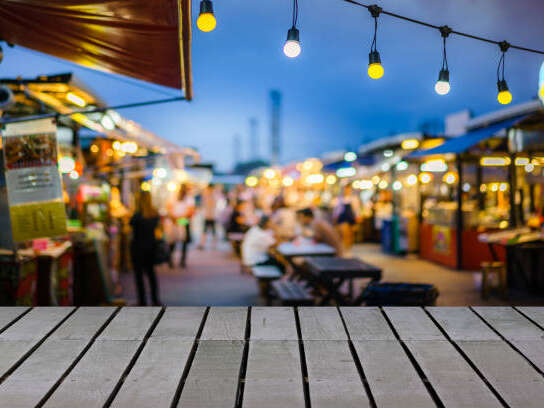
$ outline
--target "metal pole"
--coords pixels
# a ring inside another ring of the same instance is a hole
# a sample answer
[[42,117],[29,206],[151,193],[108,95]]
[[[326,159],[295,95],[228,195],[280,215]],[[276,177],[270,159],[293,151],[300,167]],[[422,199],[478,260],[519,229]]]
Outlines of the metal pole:
[[510,190],[509,188],[510,210],[510,224],[509,222],[510,227],[517,227],[518,223],[517,216],[516,205],[515,201],[517,185],[516,180],[515,152],[510,155],[510,163],[508,167],[508,179]]

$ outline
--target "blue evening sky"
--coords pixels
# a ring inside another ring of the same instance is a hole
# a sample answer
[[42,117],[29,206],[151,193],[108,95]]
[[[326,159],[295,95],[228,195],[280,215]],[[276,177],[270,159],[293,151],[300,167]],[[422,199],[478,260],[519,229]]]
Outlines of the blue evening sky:
[[[292,61],[283,55],[282,48],[291,19],[291,0],[213,0],[218,23],[216,30],[210,33],[201,33],[194,24],[192,54],[195,101],[124,110],[122,114],[139,122],[160,136],[180,144],[198,147],[205,161],[215,162],[219,169],[228,170],[233,164],[233,137],[238,133],[242,139],[242,158],[250,159],[248,139],[250,116],[259,120],[260,156],[269,158],[269,90],[278,88],[283,94],[281,130],[282,142],[281,162],[286,162],[338,149],[356,148],[364,142],[396,132],[416,131],[419,124],[427,120],[441,120],[445,114],[468,108],[478,115],[500,108],[496,100],[496,70],[499,54],[498,46],[453,36],[447,42],[452,91],[446,96],[438,96],[433,89],[441,64],[441,40],[439,32],[385,16],[380,17],[378,45],[385,71],[384,77],[376,82],[367,77],[366,72],[373,25],[368,11],[339,0],[300,0],[299,28],[302,45],[302,54]],[[446,24],[455,29],[544,50],[544,2],[540,0],[382,0],[377,3],[387,10],[441,25]],[[5,57],[0,69],[1,77],[30,76],[72,71],[109,105],[143,101],[165,96],[153,89],[165,89],[130,80],[121,81],[114,76],[95,73],[60,60],[18,47],[11,49],[4,47]],[[506,79],[517,103],[534,98],[537,91],[538,72],[544,57],[510,49],[506,59]],[[199,0],[193,0],[193,22],[197,17]]]

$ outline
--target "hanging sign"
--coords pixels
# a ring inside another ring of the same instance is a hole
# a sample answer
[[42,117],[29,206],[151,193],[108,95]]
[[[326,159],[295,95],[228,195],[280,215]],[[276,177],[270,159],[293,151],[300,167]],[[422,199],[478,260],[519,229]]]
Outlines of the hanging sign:
[[19,242],[44,237],[52,237],[66,234],[66,215],[63,200],[61,180],[57,165],[57,149],[56,126],[52,118],[32,121],[8,124],[2,134],[4,161],[4,167],[13,240]]

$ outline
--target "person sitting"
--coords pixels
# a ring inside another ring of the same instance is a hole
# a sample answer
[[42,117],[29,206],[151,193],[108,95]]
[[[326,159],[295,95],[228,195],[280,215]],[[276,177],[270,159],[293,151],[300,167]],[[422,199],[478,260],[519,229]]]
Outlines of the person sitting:
[[263,216],[257,224],[253,226],[245,233],[242,245],[242,258],[243,264],[247,266],[264,265],[269,265],[276,264],[274,260],[268,255],[269,248],[274,245],[276,241],[272,230],[271,229],[270,220],[267,216]]
[[328,245],[334,248],[336,252],[336,256],[342,256],[343,250],[341,239],[334,227],[329,222],[324,219],[315,217],[312,209],[308,208],[305,208],[297,211],[297,218],[300,224],[305,228],[310,228],[314,240]]
[[226,229],[227,233],[243,233],[247,231],[247,223],[244,215],[247,204],[243,201],[237,201],[230,216]]

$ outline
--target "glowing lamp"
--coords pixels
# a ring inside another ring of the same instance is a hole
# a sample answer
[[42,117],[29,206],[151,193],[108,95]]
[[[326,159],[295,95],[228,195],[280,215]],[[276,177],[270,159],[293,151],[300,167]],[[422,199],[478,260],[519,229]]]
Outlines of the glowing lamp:
[[398,181],[393,182],[392,186],[393,190],[398,191],[402,189],[402,184],[401,182],[397,180]]
[[439,76],[438,80],[435,85],[435,89],[436,93],[440,95],[444,95],[448,94],[450,90],[449,75],[449,71],[445,69],[442,69],[439,74]]
[[510,158],[506,157],[482,157],[480,160],[480,164],[483,166],[506,166],[510,164]]
[[255,176],[250,176],[246,178],[245,183],[248,187],[255,187],[258,183],[258,178]]
[[216,26],[216,21],[213,10],[213,6],[212,1],[208,0],[202,0],[200,3],[200,11],[199,16],[197,20],[197,26],[201,31],[205,32],[209,32],[214,30]]
[[344,155],[344,160],[348,162],[352,162],[356,160],[357,158],[357,154],[354,152],[346,152]]
[[419,178],[419,179],[422,184],[426,184],[430,183],[432,179],[432,175],[428,173],[424,172],[426,173],[420,173]]
[[283,51],[286,56],[290,58],[295,58],[301,53],[301,49],[299,37],[299,30],[294,27],[289,29],[287,35],[287,39],[283,47]]
[[282,181],[283,186],[287,187],[292,186],[294,182],[293,178],[289,176],[285,176]]
[[412,186],[416,184],[417,182],[417,176],[413,174],[407,177],[406,182],[409,186]]
[[331,174],[326,177],[326,183],[330,185],[331,185],[335,184],[337,180],[336,176],[335,176]]
[[81,107],[85,107],[87,105],[86,100],[72,92],[68,92],[66,96],[66,100],[77,106]]
[[384,74],[384,70],[382,65],[381,64],[381,60],[380,55],[378,51],[373,51],[369,53],[369,55],[368,76],[373,79],[377,79],[381,78]]
[[512,95],[509,90],[506,82],[504,79],[497,82],[498,90],[497,99],[499,103],[505,105],[511,103],[512,99]]
[[59,169],[61,173],[71,173],[74,169],[75,171],[75,160],[71,157],[67,156],[63,156],[59,158],[58,165]]
[[408,150],[415,149],[418,147],[419,147],[419,140],[415,139],[405,139],[407,140],[403,140],[401,144],[401,148],[404,150]]
[[145,181],[143,181],[140,186],[141,190],[144,191],[149,191],[151,190],[151,186],[149,182]]

